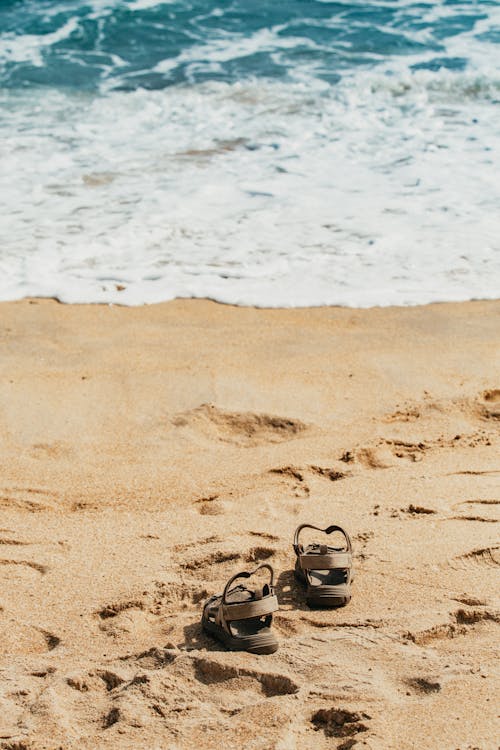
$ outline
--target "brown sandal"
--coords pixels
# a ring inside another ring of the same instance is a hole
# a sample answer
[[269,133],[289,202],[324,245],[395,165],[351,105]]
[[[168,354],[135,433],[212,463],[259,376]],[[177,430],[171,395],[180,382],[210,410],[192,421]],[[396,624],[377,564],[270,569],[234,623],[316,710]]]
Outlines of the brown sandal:
[[[298,581],[306,586],[306,603],[312,607],[337,607],[346,605],[351,599],[350,585],[352,581],[352,546],[350,538],[346,531],[339,526],[333,525],[323,530],[308,524],[302,524],[296,529],[293,546],[297,556],[295,570],[295,575]],[[310,528],[328,535],[338,531],[345,537],[345,545],[339,548],[316,543],[308,545],[305,549],[299,542],[299,534],[305,528]]]
[[[278,649],[278,642],[271,630],[273,612],[277,611],[279,607],[273,588],[274,578],[273,568],[266,562],[250,572],[237,573],[227,583],[222,594],[211,597],[204,605],[202,617],[202,626],[205,631],[216,638],[231,650],[246,651],[257,654],[272,654]],[[260,589],[252,590],[241,584],[231,588],[234,581],[240,578],[249,578],[262,569],[269,569],[271,581]]]

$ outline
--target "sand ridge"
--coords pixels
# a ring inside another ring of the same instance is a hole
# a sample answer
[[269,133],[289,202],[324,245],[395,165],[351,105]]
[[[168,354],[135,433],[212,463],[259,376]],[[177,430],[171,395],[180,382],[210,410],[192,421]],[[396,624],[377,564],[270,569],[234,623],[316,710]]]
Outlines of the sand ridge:
[[[500,474],[500,342],[497,301],[361,311],[332,308],[305,310],[253,310],[200,301],[181,301],[138,309],[60,305],[53,301],[28,300],[0,305],[0,421],[0,749],[5,750],[55,750],[59,748],[220,748],[393,748],[496,749],[498,674],[495,662],[500,614],[498,595]],[[229,576],[263,561],[275,566],[280,610],[274,618],[281,649],[271,656],[228,653],[200,630],[203,600],[222,589]],[[301,522],[343,524],[353,536],[356,574],[351,604],[335,611],[310,610],[293,575],[292,533]]]

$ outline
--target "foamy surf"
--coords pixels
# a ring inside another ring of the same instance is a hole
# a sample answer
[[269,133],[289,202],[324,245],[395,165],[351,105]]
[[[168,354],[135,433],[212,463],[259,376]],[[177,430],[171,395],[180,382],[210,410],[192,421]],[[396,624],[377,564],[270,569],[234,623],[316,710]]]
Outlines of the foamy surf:
[[[412,3],[403,4],[396,15],[352,21],[343,46],[338,34],[346,13],[364,12],[360,2],[333,17],[250,25],[247,33],[200,33],[200,7],[192,40],[168,55],[157,44],[149,62],[132,60],[110,34],[114,24],[139,18],[174,25],[180,5],[141,0],[125,5],[94,0],[76,14],[63,4],[46,2],[43,32],[3,33],[0,60],[5,86],[0,92],[0,135],[4,184],[0,196],[0,299],[50,295],[67,302],[109,302],[133,305],[184,297],[209,297],[228,303],[267,306],[347,305],[352,306],[399,305],[500,296],[500,262],[497,213],[500,197],[498,178],[500,70],[492,65],[497,8],[472,18],[462,11],[459,30],[449,34],[438,59],[434,34],[441,23],[459,23],[448,7],[434,2],[422,24]],[[61,85],[56,60],[85,70],[81,85]],[[88,40],[78,48],[82,32],[95,27],[101,35],[89,59]],[[405,52],[386,53],[393,36]],[[270,77],[270,61],[287,72]],[[385,15],[390,4],[379,3],[376,11]],[[322,35],[329,23],[336,36]]]

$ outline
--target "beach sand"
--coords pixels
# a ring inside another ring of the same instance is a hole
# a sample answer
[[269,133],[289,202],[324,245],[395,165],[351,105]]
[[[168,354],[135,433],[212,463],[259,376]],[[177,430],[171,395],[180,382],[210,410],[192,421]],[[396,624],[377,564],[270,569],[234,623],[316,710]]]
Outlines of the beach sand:
[[[86,748],[249,748],[256,750],[383,748],[493,749],[498,747],[498,602],[500,470],[500,301],[362,310],[336,308],[263,310],[225,306],[208,301],[182,300],[148,307],[66,306],[49,299],[0,304],[0,747],[9,750]],[[274,621],[281,648],[270,657],[228,652],[200,631],[202,601],[222,588],[233,572],[252,568],[260,561],[270,562],[276,570],[280,610]],[[353,537],[356,576],[349,605],[337,610],[310,610],[293,577],[292,535],[299,522],[343,525]]]

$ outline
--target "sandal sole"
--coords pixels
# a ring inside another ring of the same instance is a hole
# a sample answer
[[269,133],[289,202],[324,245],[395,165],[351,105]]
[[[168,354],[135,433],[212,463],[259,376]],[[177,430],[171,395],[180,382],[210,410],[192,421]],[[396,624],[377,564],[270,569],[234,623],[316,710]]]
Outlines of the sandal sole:
[[339,608],[345,606],[349,603],[351,597],[340,597],[318,596],[312,597],[306,597],[306,601],[307,605],[311,608]]
[[202,627],[205,633],[215,638],[231,651],[242,651],[259,655],[271,654],[277,652],[279,645],[277,639],[268,637],[260,638],[258,637],[245,639],[232,637],[219,627],[202,619]]
[[[318,591],[311,592],[311,589],[306,589],[306,604],[311,608],[337,608],[345,606],[350,602],[352,596],[332,596],[331,594]],[[294,572],[295,578],[302,586],[307,587],[307,584],[303,577],[295,570]]]

